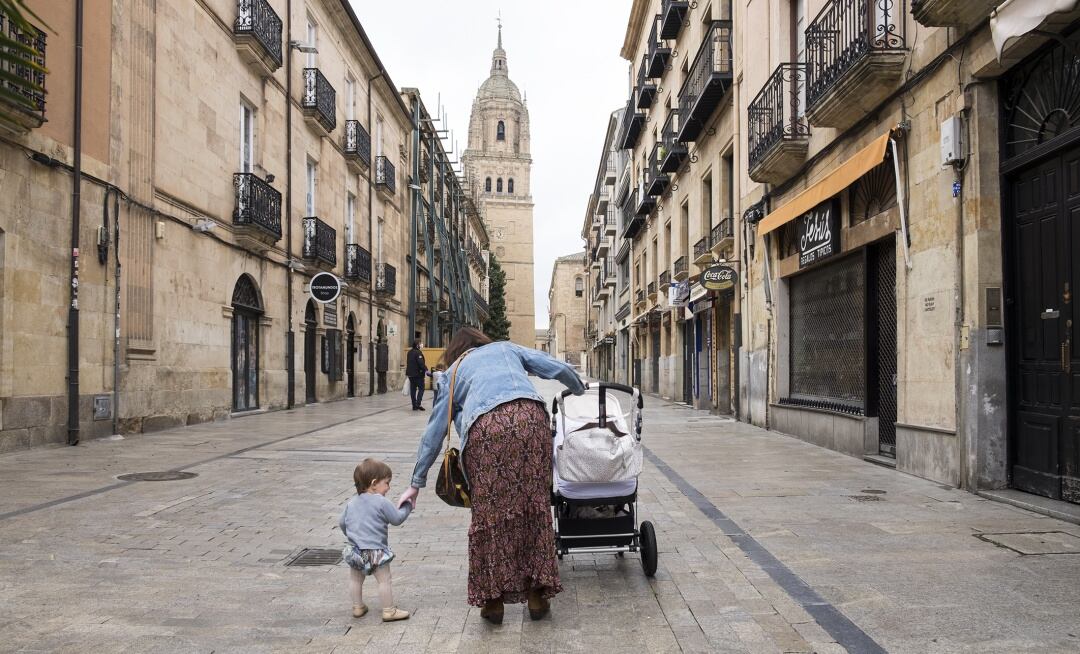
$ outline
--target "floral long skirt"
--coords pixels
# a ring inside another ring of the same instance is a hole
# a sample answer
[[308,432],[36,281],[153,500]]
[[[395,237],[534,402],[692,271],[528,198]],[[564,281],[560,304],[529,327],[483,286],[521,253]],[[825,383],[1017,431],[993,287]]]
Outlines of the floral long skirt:
[[476,607],[501,596],[508,603],[523,603],[531,590],[539,590],[543,597],[550,598],[561,591],[550,508],[550,492],[552,476],[552,439],[546,410],[540,402],[522,399],[502,404],[477,419],[470,428],[464,463],[470,486],[472,517],[469,533],[468,602]]

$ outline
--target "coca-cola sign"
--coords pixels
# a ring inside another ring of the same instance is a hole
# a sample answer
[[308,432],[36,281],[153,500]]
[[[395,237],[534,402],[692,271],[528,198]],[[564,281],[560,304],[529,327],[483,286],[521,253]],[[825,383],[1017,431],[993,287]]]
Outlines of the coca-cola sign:
[[834,201],[830,200],[819,205],[799,218],[797,223],[799,254],[799,268],[805,268],[839,253],[840,249],[840,224],[838,207]]
[[701,275],[701,284],[706,290],[720,291],[724,291],[734,288],[738,278],[737,272],[732,267],[723,265],[714,265],[704,270]]

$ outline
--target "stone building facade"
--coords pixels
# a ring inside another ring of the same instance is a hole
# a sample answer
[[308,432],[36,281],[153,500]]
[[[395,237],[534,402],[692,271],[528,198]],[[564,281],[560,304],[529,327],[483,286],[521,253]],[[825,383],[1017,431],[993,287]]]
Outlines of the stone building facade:
[[[410,114],[346,0],[293,2],[288,16],[284,0],[211,0],[177,5],[138,0],[87,13],[85,32],[81,214],[79,282],[79,438],[188,424],[245,413],[377,392],[402,383],[401,343],[406,330],[405,257],[408,240],[405,171],[409,170]],[[64,440],[66,406],[65,322],[69,288],[72,167],[74,163],[71,53],[74,22],[70,11],[51,2],[29,3],[57,33],[46,45],[48,123],[0,136],[0,259],[2,263],[0,357],[0,449]],[[326,305],[309,300],[308,281],[322,270],[346,280],[341,296]]]
[[585,253],[576,253],[559,257],[554,261],[548,296],[548,332],[550,345],[548,351],[554,357],[586,370],[588,366],[586,342],[586,330],[589,317],[588,309],[590,297],[586,289]]
[[535,308],[533,233],[533,203],[531,193],[530,123],[528,109],[516,84],[509,78],[507,56],[503,48],[500,25],[497,47],[493,53],[489,77],[482,84],[474,100],[470,116],[468,146],[462,157],[466,174],[476,194],[482,215],[488,226],[492,250],[506,275],[505,291],[507,316],[511,323],[509,340],[530,347],[534,339]]

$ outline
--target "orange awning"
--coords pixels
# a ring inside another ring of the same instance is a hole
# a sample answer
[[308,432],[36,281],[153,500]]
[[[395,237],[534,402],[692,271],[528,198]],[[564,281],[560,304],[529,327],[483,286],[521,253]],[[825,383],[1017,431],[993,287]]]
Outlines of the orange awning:
[[762,236],[780,227],[842,191],[884,160],[891,134],[887,133],[876,139],[869,145],[788,202],[767,215],[758,225],[758,233]]

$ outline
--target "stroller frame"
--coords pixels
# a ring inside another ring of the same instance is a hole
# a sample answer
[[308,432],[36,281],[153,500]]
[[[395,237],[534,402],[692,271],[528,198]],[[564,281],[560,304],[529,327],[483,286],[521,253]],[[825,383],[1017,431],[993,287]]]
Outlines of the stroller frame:
[[[554,482],[551,494],[556,551],[560,560],[566,554],[613,553],[621,557],[626,552],[640,552],[643,571],[650,577],[655,574],[657,563],[657,551],[654,527],[650,521],[644,521],[638,526],[637,485],[630,495],[584,499],[567,498],[561,495]],[[599,390],[598,423],[601,429],[608,424],[606,395],[608,391],[617,391],[631,395],[630,427],[631,437],[641,440],[643,399],[639,389],[620,384],[602,382],[586,384],[587,390]],[[570,511],[582,507],[594,507],[615,506],[627,511],[625,515],[616,515],[610,518],[575,518],[569,516]],[[572,392],[566,389],[552,401],[552,438],[556,437],[558,421],[562,412],[563,436],[566,437],[564,399]]]

